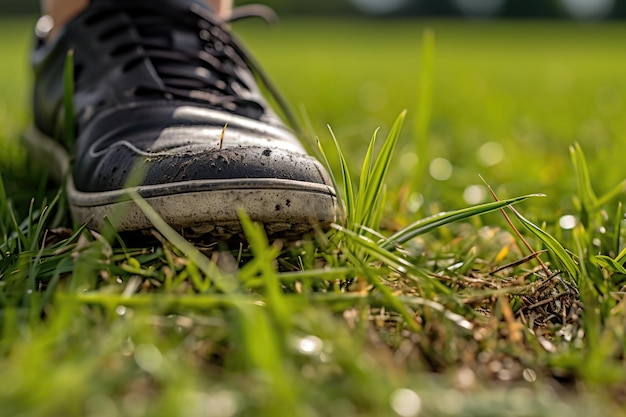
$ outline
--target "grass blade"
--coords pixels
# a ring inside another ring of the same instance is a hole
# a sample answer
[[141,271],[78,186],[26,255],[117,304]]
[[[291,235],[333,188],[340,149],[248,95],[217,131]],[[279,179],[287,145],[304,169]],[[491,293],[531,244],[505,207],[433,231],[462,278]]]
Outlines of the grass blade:
[[388,251],[366,237],[349,230],[344,229],[339,226],[335,226],[336,229],[342,231],[351,242],[373,258],[378,260],[391,267],[400,271],[406,271],[418,279],[422,285],[429,285],[436,289],[439,293],[450,294],[450,289],[446,287],[416,267],[409,261],[393,252]]
[[343,189],[343,203],[346,219],[349,225],[354,224],[356,211],[355,210],[355,198],[352,186],[352,180],[350,175],[348,166],[337,139],[331,127],[328,126],[340,160],[340,166],[342,175]]
[[623,205],[620,200],[617,207],[616,214],[614,222],[613,243],[613,247],[616,254],[620,254],[620,244],[621,230],[621,226],[623,215]]
[[618,255],[615,259],[615,260],[621,264],[623,264],[626,260],[626,248],[624,248]]
[[268,307],[275,320],[283,329],[287,329],[291,314],[283,300],[284,296],[280,284],[277,272],[274,266],[276,258],[280,251],[278,246],[270,246],[268,239],[261,225],[252,221],[248,215],[240,209],[239,216],[244,233],[248,241],[255,259],[255,267],[254,275],[260,277],[264,282],[265,294]]
[[[416,332],[419,331],[419,326],[413,316],[385,284],[373,273],[371,268],[359,257],[352,254],[346,246],[342,247],[342,251],[359,270],[362,275],[366,277],[368,281],[373,287],[377,289],[390,308],[394,310],[403,317],[407,325],[411,330]],[[355,239],[360,242],[367,242],[364,237],[348,231],[347,232]],[[389,255],[394,256],[393,254],[389,253]]]
[[429,137],[429,133],[432,111],[433,93],[435,66],[435,32],[431,29],[425,29],[423,33],[423,41],[418,89],[417,116],[416,114],[415,127],[416,153],[419,158],[419,162],[416,166],[416,180],[414,183],[419,186],[423,178],[425,168]]
[[626,193],[626,178],[602,196],[597,199],[596,204],[591,209],[596,210],[609,203],[616,198]]
[[359,201],[356,208],[357,212],[357,223],[367,227],[378,227],[371,221],[376,217],[375,208],[377,204],[381,204],[380,196],[391,164],[391,159],[397,143],[398,139],[406,114],[405,109],[398,117],[394,123],[380,152],[377,157],[370,175],[369,176],[363,195],[359,195]]
[[64,113],[65,123],[64,140],[68,149],[72,149],[75,141],[74,104],[74,51],[70,50],[67,54],[65,62],[64,73],[63,93]]
[[372,171],[372,167],[373,155],[379,129],[378,127],[374,132],[370,141],[363,164],[360,180],[359,194],[363,193],[364,195],[366,189],[367,183]]
[[[5,187],[3,178],[1,172],[0,173],[0,230],[2,242],[3,244],[8,238],[8,229],[10,226],[10,219],[8,218],[9,208],[8,200]],[[0,253],[0,257],[4,254]]]
[[570,155],[577,181],[578,192],[581,205],[581,221],[586,227],[588,224],[590,215],[596,210],[598,200],[592,188],[589,171],[584,153],[581,147],[578,143],[576,143],[570,147]]
[[579,278],[579,269],[576,264],[561,244],[552,236],[521,215],[518,211],[511,207],[510,208],[527,230],[528,230],[542,242],[558,260],[562,269],[569,274],[572,279],[577,282]]
[[377,136],[379,129],[377,128],[374,132],[371,139],[364,159],[359,183],[358,198],[357,207],[361,207],[363,204],[363,199],[364,199],[372,170],[372,163],[374,150]]
[[170,242],[182,252],[184,253],[189,260],[198,266],[198,268],[210,278],[221,291],[225,293],[231,293],[235,291],[234,280],[230,280],[226,279],[215,264],[204,255],[194,246],[186,240],[162,219],[158,214],[139,194],[134,191],[128,191],[134,203],[139,207],[152,223],[157,230]]
[[447,224],[475,216],[484,214],[525,200],[532,197],[542,197],[542,194],[531,194],[510,199],[487,203],[458,210],[451,212],[443,212],[427,218],[417,221],[396,233],[387,239],[382,248],[389,250],[396,246],[400,245],[421,234],[429,232],[437,228]]
[[594,257],[594,262],[613,273],[618,272],[616,273],[626,274],[626,268],[620,263],[616,260],[610,257],[603,255],[598,255]]

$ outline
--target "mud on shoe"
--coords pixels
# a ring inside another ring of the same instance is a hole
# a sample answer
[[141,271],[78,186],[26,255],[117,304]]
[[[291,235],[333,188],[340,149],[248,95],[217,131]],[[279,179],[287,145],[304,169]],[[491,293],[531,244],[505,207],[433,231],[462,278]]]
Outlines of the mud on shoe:
[[[27,143],[38,160],[45,161],[53,178],[67,181],[67,195],[74,220],[80,224],[91,221],[91,227],[99,228],[108,216],[116,219],[115,226],[120,232],[150,229],[152,223],[130,199],[129,190],[135,190],[174,228],[198,235],[208,234],[224,238],[239,232],[238,210],[244,209],[252,219],[263,223],[270,234],[295,235],[303,233],[316,224],[325,227],[335,220],[337,209],[336,196],[326,171],[317,160],[307,155],[302,145],[271,109],[256,82],[257,68],[225,27],[202,2],[191,0],[92,0],[87,9],[71,21],[52,42],[39,42],[34,54],[35,83],[34,92],[34,125],[26,134]],[[75,144],[66,145],[63,97],[64,63],[69,50],[73,50],[74,84]]]

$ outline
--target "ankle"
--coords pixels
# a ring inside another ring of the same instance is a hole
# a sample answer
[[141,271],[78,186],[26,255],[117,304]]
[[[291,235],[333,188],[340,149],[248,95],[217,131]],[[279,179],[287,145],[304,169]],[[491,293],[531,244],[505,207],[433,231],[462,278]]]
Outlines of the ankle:
[[231,13],[233,4],[233,0],[204,0],[214,12],[217,15],[221,18],[224,19],[229,17]]

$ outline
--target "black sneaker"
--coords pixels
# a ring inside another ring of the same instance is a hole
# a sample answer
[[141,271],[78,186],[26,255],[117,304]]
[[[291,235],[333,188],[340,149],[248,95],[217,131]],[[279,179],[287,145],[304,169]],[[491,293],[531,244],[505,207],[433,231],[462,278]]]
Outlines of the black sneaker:
[[[100,228],[106,216],[115,219],[118,231],[148,230],[152,224],[128,196],[128,189],[136,190],[174,228],[197,235],[208,234],[223,238],[240,232],[238,209],[243,208],[251,218],[264,224],[268,233],[285,235],[302,234],[316,224],[324,227],[335,221],[337,205],[336,196],[326,171],[319,162],[308,155],[291,130],[287,129],[264,100],[255,81],[256,67],[225,27],[200,0],[92,0],[88,8],[69,23],[53,42],[46,44],[41,40],[35,51],[34,126],[26,135],[27,142],[38,158],[48,164],[51,175],[60,180],[66,177],[68,198],[74,220],[79,224],[90,222],[91,227]],[[76,144],[66,146],[63,95],[64,64],[69,50],[73,50],[75,87],[74,99]],[[129,184],[131,172],[141,172],[141,182]]]

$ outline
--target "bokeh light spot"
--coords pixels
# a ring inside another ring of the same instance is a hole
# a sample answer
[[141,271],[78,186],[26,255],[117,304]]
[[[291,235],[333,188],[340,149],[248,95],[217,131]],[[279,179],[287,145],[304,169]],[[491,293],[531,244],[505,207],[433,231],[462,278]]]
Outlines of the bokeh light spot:
[[300,353],[304,355],[318,355],[322,351],[324,344],[322,340],[316,336],[309,335],[300,339],[297,344],[297,348]]
[[573,229],[576,225],[577,224],[577,220],[575,216],[571,215],[563,215],[559,220],[559,224],[562,229],[569,230]]
[[435,158],[430,164],[429,168],[429,172],[431,176],[435,179],[440,181],[444,181],[448,179],[452,176],[453,170],[452,164],[448,160],[444,158]]
[[409,212],[414,213],[418,211],[422,206],[424,203],[424,196],[420,193],[413,193],[408,197],[407,207],[409,211]]
[[422,406],[422,401],[418,394],[412,390],[404,388],[400,388],[393,392],[390,399],[390,403],[393,410],[401,417],[414,417],[420,414]]
[[484,202],[487,195],[486,187],[481,185],[471,185],[466,187],[463,193],[463,197],[465,201],[469,204],[478,204]]
[[417,155],[413,152],[406,152],[401,155],[400,160],[400,166],[401,164],[403,170],[408,171],[414,169],[417,164],[419,159]]
[[500,143],[491,141],[484,144],[478,149],[477,154],[478,159],[482,165],[487,167],[495,165],[499,163],[503,160],[504,156],[504,149]]

